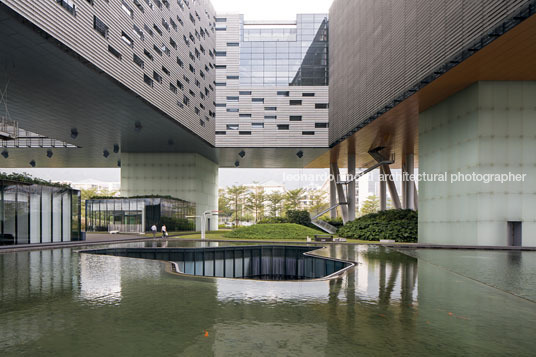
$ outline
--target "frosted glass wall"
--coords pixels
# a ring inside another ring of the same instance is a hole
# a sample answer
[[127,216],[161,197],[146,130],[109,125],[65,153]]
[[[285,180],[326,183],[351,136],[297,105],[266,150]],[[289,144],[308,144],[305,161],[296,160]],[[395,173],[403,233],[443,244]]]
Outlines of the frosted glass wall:
[[[430,174],[447,174],[447,182],[420,181],[419,198],[419,243],[508,246],[507,221],[522,222],[522,242],[524,246],[536,246],[536,165],[536,112],[534,105],[536,94],[536,82],[530,81],[484,81],[475,84],[420,114],[419,123],[419,172]],[[495,180],[487,183],[477,177],[460,182],[460,175],[515,175],[503,182]],[[510,179],[516,176],[526,175],[522,181]]]

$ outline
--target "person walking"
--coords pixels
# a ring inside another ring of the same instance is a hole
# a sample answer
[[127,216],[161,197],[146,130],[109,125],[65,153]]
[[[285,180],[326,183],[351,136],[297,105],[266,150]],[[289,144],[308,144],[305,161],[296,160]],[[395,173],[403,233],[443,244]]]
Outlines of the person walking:
[[157,228],[155,224],[154,223],[151,227],[151,230],[153,234],[153,239],[157,238],[156,237]]
[[162,225],[161,230],[162,234],[162,238],[165,238],[167,235],[167,229],[165,225]]

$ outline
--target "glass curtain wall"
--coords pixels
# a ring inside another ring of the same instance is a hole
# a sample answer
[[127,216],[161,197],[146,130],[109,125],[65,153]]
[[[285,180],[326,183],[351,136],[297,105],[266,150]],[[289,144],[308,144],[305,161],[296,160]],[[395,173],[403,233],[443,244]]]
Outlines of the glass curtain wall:
[[8,181],[0,181],[0,245],[60,242],[76,240],[80,239],[80,192],[72,189]]
[[183,200],[170,198],[128,198],[106,199],[94,199],[86,201],[86,213],[87,231],[115,231],[127,233],[137,233],[149,231],[153,224],[157,225],[158,229],[165,224],[168,231],[191,231],[195,230],[195,224],[194,220],[186,217],[195,215],[195,204]]

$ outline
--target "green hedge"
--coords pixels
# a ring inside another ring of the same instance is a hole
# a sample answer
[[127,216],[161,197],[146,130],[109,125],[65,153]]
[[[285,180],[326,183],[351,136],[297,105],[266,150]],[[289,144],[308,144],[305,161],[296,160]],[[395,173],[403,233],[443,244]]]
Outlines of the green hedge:
[[307,227],[301,225],[289,223],[282,223],[278,224],[259,224],[247,227],[241,227],[229,232],[225,233],[223,237],[231,238],[254,239],[304,239],[308,236],[312,238],[316,234],[323,234],[323,232]]
[[260,220],[257,224],[268,224],[285,223],[289,223],[287,218],[285,217],[279,217],[275,216],[277,217],[266,217]]
[[399,209],[397,210],[390,210],[382,211],[365,215],[351,222],[340,228],[337,232],[340,237],[371,241],[378,241],[381,239],[389,239],[398,242],[417,242],[418,215],[416,211]]
[[289,223],[293,223],[298,224],[305,226],[311,226],[311,220],[309,212],[304,210],[288,210],[286,213],[287,218]]

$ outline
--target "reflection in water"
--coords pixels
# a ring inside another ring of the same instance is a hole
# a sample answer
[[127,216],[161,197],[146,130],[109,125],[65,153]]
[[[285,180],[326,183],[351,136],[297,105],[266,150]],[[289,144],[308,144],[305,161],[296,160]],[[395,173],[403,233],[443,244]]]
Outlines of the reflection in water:
[[[436,355],[501,354],[530,355],[535,348],[533,323],[536,319],[535,304],[428,263],[430,259],[449,268],[480,272],[482,264],[494,273],[497,284],[507,281],[504,274],[515,274],[520,278],[510,286],[514,290],[532,274],[532,255],[510,255],[506,252],[469,252],[447,251],[431,253],[420,251],[426,258],[412,257],[389,249],[365,246],[331,245],[317,254],[360,263],[337,279],[326,281],[274,282],[182,277],[166,273],[164,264],[158,261],[82,254],[68,249],[0,254],[0,354],[57,355],[72,355],[74,351],[90,351],[94,355],[235,355],[243,354],[288,355]],[[147,243],[121,243],[116,247],[144,247]],[[208,242],[188,243],[184,246],[199,246]]]

